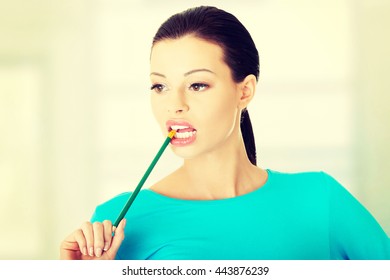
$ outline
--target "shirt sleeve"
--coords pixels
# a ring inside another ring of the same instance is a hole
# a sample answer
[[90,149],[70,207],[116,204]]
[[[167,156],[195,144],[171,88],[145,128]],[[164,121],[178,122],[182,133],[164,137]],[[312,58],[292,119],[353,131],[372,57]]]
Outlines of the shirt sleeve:
[[114,220],[114,216],[110,213],[112,212],[108,211],[101,206],[97,206],[90,220],[91,223],[96,222],[102,222],[105,220],[110,220],[113,224]]
[[95,208],[95,211],[94,211],[90,220],[91,223],[97,222],[101,222],[104,220],[100,217],[99,216],[97,210],[97,208]]
[[115,220],[116,220],[122,209],[126,203],[128,198],[131,194],[131,192],[125,192],[127,193],[122,193],[101,204],[96,207],[94,212],[90,220],[92,222],[99,221],[97,222],[102,222],[105,220],[110,220],[113,224]]
[[323,172],[325,182],[330,191],[329,203],[330,231],[330,241],[331,259],[375,260],[390,260],[390,239],[375,219],[364,206],[360,203],[341,185],[334,178]]

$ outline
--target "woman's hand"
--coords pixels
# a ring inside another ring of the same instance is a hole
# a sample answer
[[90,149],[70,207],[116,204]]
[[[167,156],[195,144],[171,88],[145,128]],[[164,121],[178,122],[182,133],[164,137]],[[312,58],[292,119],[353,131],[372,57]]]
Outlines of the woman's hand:
[[124,218],[119,224],[115,231],[115,236],[112,236],[112,223],[108,220],[103,221],[102,223],[98,222],[93,223],[87,222],[83,223],[80,229],[76,230],[71,234],[61,243],[60,250],[60,259],[67,260],[112,260],[114,259],[121,244],[124,238],[124,230],[126,222]]

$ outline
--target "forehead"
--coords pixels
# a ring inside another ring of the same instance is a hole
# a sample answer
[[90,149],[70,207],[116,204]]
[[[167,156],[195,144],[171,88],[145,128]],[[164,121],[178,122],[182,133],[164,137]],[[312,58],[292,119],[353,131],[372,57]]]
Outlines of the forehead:
[[152,71],[166,71],[171,70],[174,68],[180,71],[188,71],[189,69],[200,68],[208,68],[217,70],[219,68],[226,68],[227,66],[223,59],[223,50],[219,45],[193,36],[186,36],[178,39],[168,39],[160,41],[153,46],[151,54],[151,67]]

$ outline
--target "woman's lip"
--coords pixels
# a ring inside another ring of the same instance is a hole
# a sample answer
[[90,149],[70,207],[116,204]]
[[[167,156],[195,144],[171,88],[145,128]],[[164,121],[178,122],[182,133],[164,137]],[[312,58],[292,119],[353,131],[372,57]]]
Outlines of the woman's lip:
[[[168,120],[166,123],[167,130],[170,131],[172,130],[172,126],[180,126],[185,127],[187,128],[178,129],[175,136],[174,136],[170,142],[173,146],[180,147],[186,146],[191,144],[196,140],[197,134],[196,129],[188,122],[184,120]],[[189,137],[183,138],[176,138],[177,134],[181,134],[182,133],[189,133]]]
[[184,126],[188,127],[186,129],[192,130],[196,130],[195,129],[189,122],[181,120],[168,120],[166,123],[167,132],[172,130],[172,126]]
[[192,144],[196,139],[196,133],[193,133],[190,137],[184,138],[175,138],[174,136],[170,142],[173,146],[180,147],[186,146]]

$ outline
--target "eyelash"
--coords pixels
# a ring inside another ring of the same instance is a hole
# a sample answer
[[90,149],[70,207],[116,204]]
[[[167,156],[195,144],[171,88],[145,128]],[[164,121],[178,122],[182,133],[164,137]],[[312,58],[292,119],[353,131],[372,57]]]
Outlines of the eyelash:
[[164,91],[165,90],[161,88],[166,87],[162,84],[155,84],[153,85],[152,85],[150,89],[151,91],[155,91],[156,93],[160,93]]
[[208,85],[204,83],[194,83],[192,84],[191,84],[189,88],[195,89],[193,88],[196,87],[202,87],[202,89],[195,90],[193,91],[200,92],[198,91],[203,91],[209,88],[209,85]]
[[[193,91],[198,92],[203,91],[209,88],[209,85],[204,83],[194,83],[190,85],[188,89],[192,90]],[[150,90],[157,92],[155,93],[160,93],[166,90],[166,86],[162,84],[155,84],[151,86]],[[195,89],[196,88],[198,89]],[[202,89],[199,89],[200,88]]]

